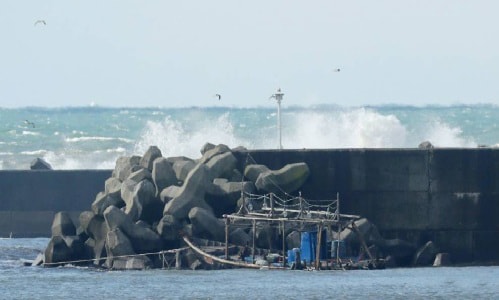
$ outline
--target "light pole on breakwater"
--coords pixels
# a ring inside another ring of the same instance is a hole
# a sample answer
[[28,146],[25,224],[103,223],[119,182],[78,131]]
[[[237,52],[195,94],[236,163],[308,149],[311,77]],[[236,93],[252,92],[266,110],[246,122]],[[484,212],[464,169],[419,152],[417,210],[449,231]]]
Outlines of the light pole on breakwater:
[[270,98],[274,98],[276,101],[278,106],[277,113],[277,124],[278,128],[279,144],[279,149],[283,150],[282,143],[282,135],[281,130],[282,132],[281,121],[281,102],[283,98],[284,94],[285,93],[282,93],[280,88],[278,88],[277,92],[270,97]]

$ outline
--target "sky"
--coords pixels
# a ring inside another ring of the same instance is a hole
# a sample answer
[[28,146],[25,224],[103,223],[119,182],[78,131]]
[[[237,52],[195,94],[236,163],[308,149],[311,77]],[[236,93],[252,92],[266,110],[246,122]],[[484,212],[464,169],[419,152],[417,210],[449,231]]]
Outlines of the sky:
[[[491,0],[376,0],[309,0],[257,0],[247,1],[225,0],[195,1],[139,0],[1,0],[0,8],[0,107],[48,106],[171,107],[212,106],[253,107],[276,105],[269,98],[279,87],[285,93],[282,106],[306,106],[324,104],[355,106],[393,104],[408,105],[444,105],[486,103],[499,104],[499,17],[499,1]],[[46,25],[34,23],[38,20],[44,20]],[[220,101],[214,94],[221,94]]]

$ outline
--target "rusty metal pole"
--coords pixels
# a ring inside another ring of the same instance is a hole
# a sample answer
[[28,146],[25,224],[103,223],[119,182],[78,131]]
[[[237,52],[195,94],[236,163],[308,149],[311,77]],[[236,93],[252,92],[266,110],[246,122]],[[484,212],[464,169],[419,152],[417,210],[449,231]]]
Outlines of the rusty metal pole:
[[283,267],[286,267],[286,244],[285,227],[285,223],[286,222],[282,221],[282,242],[283,260]]
[[252,237],[252,261],[254,264],[255,260],[255,250],[256,232],[256,220],[253,219],[252,230],[253,228]]
[[272,218],[274,215],[274,204],[273,197],[273,193],[271,193],[270,196],[270,200],[271,216]]
[[319,222],[318,227],[317,239],[316,252],[315,269],[318,270],[320,269],[320,255],[321,251],[322,235],[322,223],[320,223]]
[[229,220],[227,217],[225,220],[225,258],[228,259],[228,249],[229,231]]

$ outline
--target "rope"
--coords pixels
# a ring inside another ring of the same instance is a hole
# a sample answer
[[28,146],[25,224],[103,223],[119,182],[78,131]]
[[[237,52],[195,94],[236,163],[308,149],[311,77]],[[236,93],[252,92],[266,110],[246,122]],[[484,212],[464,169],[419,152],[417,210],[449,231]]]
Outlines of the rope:
[[137,254],[124,255],[114,256],[109,256],[98,258],[86,259],[76,260],[57,262],[48,263],[44,263],[44,265],[57,265],[68,264],[79,263],[95,261],[102,260],[110,258],[123,258],[130,257],[143,256],[152,255],[156,254],[163,255],[167,253],[174,253],[188,249],[190,248],[188,247],[183,247],[183,248],[168,250],[164,250],[157,252],[153,252]]

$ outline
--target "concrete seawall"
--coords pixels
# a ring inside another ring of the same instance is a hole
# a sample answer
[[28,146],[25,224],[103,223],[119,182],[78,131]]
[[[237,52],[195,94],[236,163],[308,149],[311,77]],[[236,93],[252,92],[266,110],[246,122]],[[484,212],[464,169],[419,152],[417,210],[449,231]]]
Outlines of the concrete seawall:
[[[273,150],[261,150],[235,153],[242,162],[264,164],[275,170],[289,163],[306,162],[310,167],[311,175],[301,190],[304,197],[311,199],[330,199],[340,195],[342,213],[358,214],[366,217],[376,224],[384,238],[401,238],[420,244],[432,239],[442,252],[449,252],[455,261],[466,261],[499,259],[499,206],[499,149],[480,148],[476,149],[439,149],[429,150],[407,149]],[[111,170],[82,170],[78,171],[0,171],[0,236],[8,236],[11,231],[14,236],[49,236],[52,219],[55,212],[63,210],[72,212],[75,217],[81,210],[89,210],[96,194],[104,188],[104,182],[111,174]]]
[[96,195],[99,191],[104,189],[104,181],[111,176],[111,170],[79,170],[67,171],[39,170],[33,171],[7,170],[0,171],[0,237],[8,237],[11,233],[15,237],[49,237],[51,233],[51,227],[54,215],[59,211],[66,211],[70,213],[73,219],[77,220],[81,211],[88,210]]

